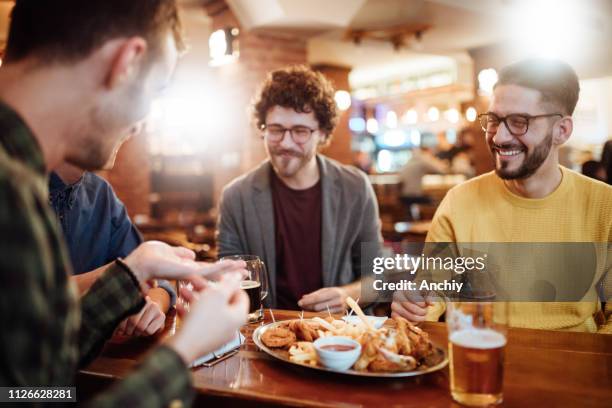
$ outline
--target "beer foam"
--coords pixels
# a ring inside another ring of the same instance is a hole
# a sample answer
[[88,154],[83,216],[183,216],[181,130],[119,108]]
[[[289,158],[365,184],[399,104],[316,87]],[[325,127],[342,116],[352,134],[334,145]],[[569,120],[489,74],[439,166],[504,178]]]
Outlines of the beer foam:
[[245,280],[246,281],[241,281],[241,289],[250,289],[259,287],[261,285],[260,282],[255,281],[251,281]]
[[506,342],[506,337],[502,334],[491,329],[484,329],[472,328],[458,331],[452,333],[449,339],[452,343],[466,348],[487,349],[499,348],[505,346]]

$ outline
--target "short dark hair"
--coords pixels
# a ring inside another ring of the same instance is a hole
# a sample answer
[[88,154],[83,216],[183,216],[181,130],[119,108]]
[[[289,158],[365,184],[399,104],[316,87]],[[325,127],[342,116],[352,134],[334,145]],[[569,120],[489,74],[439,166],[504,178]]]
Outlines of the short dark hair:
[[334,98],[335,92],[331,83],[321,72],[316,72],[306,66],[298,65],[272,71],[264,82],[260,92],[253,105],[254,120],[257,127],[261,129],[265,124],[266,117],[270,109],[276,106],[291,108],[300,113],[308,113],[313,112],[318,122],[319,128],[328,135],[332,133],[338,121],[338,113]]
[[[600,179],[597,174],[603,170],[605,174],[605,169],[602,163],[597,161],[592,160],[588,160],[582,164],[582,174],[588,177],[596,179]],[[600,181],[605,181],[604,179]]]
[[495,86],[506,85],[516,85],[536,90],[541,93],[541,101],[553,104],[556,108],[561,109],[563,114],[568,115],[572,115],[576,106],[579,95],[579,81],[576,73],[570,65],[564,62],[559,60],[539,58],[533,58],[520,61],[505,67],[500,71],[498,81]]
[[146,39],[153,50],[159,47],[163,37],[170,29],[173,34],[178,48],[183,49],[183,44],[176,0],[17,0],[11,14],[5,58],[7,62],[14,62],[30,57],[35,57],[45,62],[74,61],[87,57],[91,52],[107,41],[116,38],[132,36],[140,36]]

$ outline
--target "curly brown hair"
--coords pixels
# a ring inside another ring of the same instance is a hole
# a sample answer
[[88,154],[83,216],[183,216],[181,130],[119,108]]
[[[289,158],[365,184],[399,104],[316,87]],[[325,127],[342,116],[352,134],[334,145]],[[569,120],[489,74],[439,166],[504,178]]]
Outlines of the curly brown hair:
[[253,119],[258,129],[262,129],[265,124],[267,113],[275,106],[291,108],[300,113],[308,113],[313,112],[318,122],[320,130],[327,136],[325,141],[328,142],[333,131],[338,121],[338,113],[334,98],[335,91],[330,81],[321,73],[302,65],[297,65],[272,71],[264,82],[258,95],[253,104]]

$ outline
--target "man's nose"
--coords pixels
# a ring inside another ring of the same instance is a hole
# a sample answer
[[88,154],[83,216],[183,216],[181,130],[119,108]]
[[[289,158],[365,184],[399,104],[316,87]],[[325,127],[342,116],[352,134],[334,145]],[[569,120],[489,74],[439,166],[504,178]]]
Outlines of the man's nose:
[[509,131],[504,123],[500,123],[496,130],[496,131],[492,138],[493,143],[497,145],[501,145],[505,144],[510,143],[514,140],[514,137]]
[[295,147],[296,145],[291,134],[291,130],[289,129],[285,129],[283,133],[283,135],[279,143],[279,146],[285,148]]

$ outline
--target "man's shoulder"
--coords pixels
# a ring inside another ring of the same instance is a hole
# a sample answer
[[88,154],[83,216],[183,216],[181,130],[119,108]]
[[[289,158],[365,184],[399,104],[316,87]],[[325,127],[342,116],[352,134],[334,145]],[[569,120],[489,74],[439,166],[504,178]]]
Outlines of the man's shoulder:
[[582,174],[571,169],[563,168],[564,174],[570,177],[573,181],[576,187],[586,189],[603,194],[612,194],[612,186],[609,185],[603,182],[589,177]]
[[110,183],[104,178],[97,174],[92,172],[86,171],[83,175],[82,184],[86,185],[95,190],[114,191]]
[[11,191],[15,193],[30,191],[35,187],[46,186],[44,179],[37,174],[22,162],[11,158],[4,152],[0,152],[0,190],[2,195],[9,194]]
[[369,184],[369,180],[366,173],[351,165],[346,165],[328,157],[322,155],[318,155],[323,164],[324,163],[326,172],[328,176],[334,176],[340,182],[343,187],[347,187],[352,190],[363,190],[365,185]]
[[564,168],[563,170],[565,175],[571,179],[574,191],[576,192],[576,198],[579,199],[583,198],[591,201],[600,202],[608,207],[611,212],[612,210],[612,186],[609,185],[603,182],[586,176],[570,169]]
[[20,161],[7,156],[4,152],[0,152],[0,218],[2,218],[3,227],[15,233],[20,232],[17,230],[25,227],[24,222],[29,224],[32,220],[31,215],[35,213],[38,203],[46,203],[48,192],[45,178]]
[[222,192],[223,197],[240,195],[240,193],[252,188],[259,178],[264,177],[262,173],[268,171],[270,165],[268,159],[247,172],[235,178],[223,187]]
[[498,178],[494,171],[490,171],[490,172],[477,176],[455,186],[448,191],[448,195],[454,198],[473,200],[484,192],[490,192],[493,187],[497,185],[498,181]]
[[92,203],[103,201],[108,202],[112,205],[124,206],[123,205],[117,196],[110,182],[104,178],[92,172],[84,172],[81,182],[81,191],[88,196],[88,200]]

